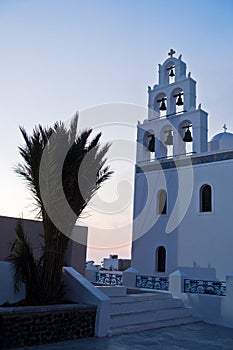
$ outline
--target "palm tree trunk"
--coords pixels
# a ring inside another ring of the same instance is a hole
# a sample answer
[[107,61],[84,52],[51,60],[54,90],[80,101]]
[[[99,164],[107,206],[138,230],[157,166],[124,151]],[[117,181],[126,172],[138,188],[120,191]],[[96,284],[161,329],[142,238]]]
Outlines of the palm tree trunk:
[[42,278],[43,288],[46,292],[46,299],[55,301],[61,298],[63,290],[62,277],[62,268],[64,263],[64,259],[66,251],[69,238],[62,234],[55,226],[50,220],[46,213],[43,221],[44,223],[45,242],[44,240],[44,255],[42,271]]

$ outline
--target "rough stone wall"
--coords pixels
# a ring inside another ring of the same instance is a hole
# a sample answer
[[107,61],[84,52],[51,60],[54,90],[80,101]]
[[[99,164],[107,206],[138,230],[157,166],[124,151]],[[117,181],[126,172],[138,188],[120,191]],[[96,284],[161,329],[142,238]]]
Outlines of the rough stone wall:
[[8,348],[29,346],[77,339],[83,337],[89,337],[94,336],[95,326],[96,306],[58,305],[60,306],[36,307],[28,307],[8,308],[4,311],[2,307],[0,312],[4,320],[4,337],[6,340],[4,346]]

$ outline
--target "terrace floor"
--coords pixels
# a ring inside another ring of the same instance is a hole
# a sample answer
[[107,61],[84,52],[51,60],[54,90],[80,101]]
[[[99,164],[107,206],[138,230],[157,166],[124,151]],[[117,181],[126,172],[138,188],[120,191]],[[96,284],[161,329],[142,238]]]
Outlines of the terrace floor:
[[[134,334],[118,335],[110,337],[100,338],[85,338],[73,341],[68,341],[61,343],[51,344],[29,347],[25,347],[22,349],[39,350],[57,350],[61,349],[66,350],[127,350],[131,349],[136,350],[184,350],[191,350],[195,349],[202,350],[216,349],[227,350],[233,350],[233,329],[204,323],[205,322],[200,322],[178,326],[168,327],[152,330],[140,332]],[[16,348],[20,350],[21,348]]]

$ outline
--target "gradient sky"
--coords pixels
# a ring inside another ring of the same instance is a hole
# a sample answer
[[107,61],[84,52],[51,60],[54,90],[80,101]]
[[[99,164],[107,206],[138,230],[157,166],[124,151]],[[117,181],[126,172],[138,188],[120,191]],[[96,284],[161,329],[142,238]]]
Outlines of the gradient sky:
[[[174,48],[177,56],[182,53],[183,58],[197,83],[197,100],[209,114],[209,137],[222,130],[222,125],[226,123],[229,131],[233,132],[232,97],[233,85],[233,20],[233,2],[229,0],[104,0],[0,0],[0,112],[1,118],[0,141],[1,157],[0,188],[0,215],[31,217],[30,194],[11,168],[19,161],[17,146],[23,143],[18,126],[23,125],[29,133],[36,124],[50,125],[57,120],[67,120],[77,111],[84,111],[93,106],[119,102],[146,107],[147,103],[147,86],[157,83],[158,64],[164,61],[170,48]],[[107,241],[97,230],[92,229],[89,236],[90,247],[88,257],[97,261],[111,253],[118,253],[124,257],[130,257],[130,229],[120,231],[118,244],[116,233],[108,233]],[[98,125],[98,121],[82,118],[81,125],[90,127]],[[132,214],[132,198],[126,215],[129,221]],[[133,127],[128,138],[133,141],[135,134]],[[118,226],[116,215],[112,220],[114,227]],[[110,136],[116,132],[116,126],[112,125]],[[135,125],[140,116],[135,114]],[[117,172],[117,178],[121,179],[121,174]],[[132,179],[132,172],[126,180]],[[112,189],[108,185],[108,193]],[[118,196],[115,192],[113,199]]]

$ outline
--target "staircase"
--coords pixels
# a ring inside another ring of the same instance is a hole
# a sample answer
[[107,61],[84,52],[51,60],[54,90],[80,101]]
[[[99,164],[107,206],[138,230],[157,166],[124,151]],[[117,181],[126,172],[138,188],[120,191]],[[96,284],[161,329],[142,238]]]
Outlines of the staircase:
[[168,292],[152,292],[154,293],[145,292],[138,294],[126,294],[122,296],[110,296],[111,304],[111,313],[110,330],[109,334],[113,335],[129,333],[169,326],[191,323],[201,321],[197,318],[192,317],[190,308],[184,307],[182,300],[172,297],[172,294]]

